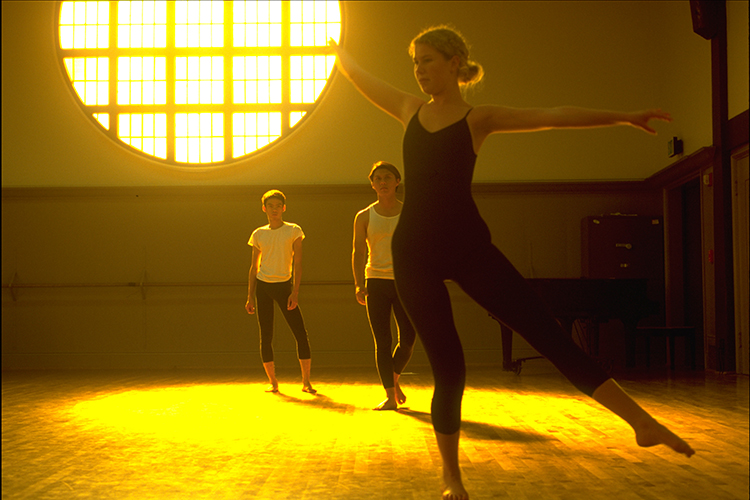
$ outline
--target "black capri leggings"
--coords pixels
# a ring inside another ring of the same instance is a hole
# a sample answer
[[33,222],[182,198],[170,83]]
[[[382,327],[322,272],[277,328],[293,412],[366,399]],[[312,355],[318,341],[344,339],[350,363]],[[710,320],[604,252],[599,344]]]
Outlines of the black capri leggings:
[[257,315],[260,331],[260,347],[262,360],[265,364],[274,360],[272,343],[274,327],[274,301],[278,304],[283,316],[295,337],[297,346],[297,354],[299,359],[310,359],[311,355],[309,341],[307,333],[299,306],[290,311],[287,307],[287,302],[292,290],[291,280],[284,282],[272,283],[256,280],[256,301]]
[[399,296],[419,335],[432,368],[435,384],[432,405],[432,419],[435,430],[444,434],[453,434],[459,430],[461,418],[461,403],[465,382],[465,363],[460,339],[454,324],[450,299],[444,280],[453,280],[476,302],[510,328],[522,335],[532,347],[549,360],[580,390],[588,395],[609,378],[606,372],[573,342],[570,335],[556,321],[545,304],[503,254],[489,242],[489,231],[485,237],[467,238],[466,244],[458,248],[443,246],[436,252],[437,244],[412,238],[405,240],[398,239],[400,226],[393,239],[394,268]]
[[[371,278],[366,280],[367,297],[366,301],[367,313],[374,339],[376,351],[376,363],[381,382],[385,389],[394,387],[393,373],[401,374],[411,358],[416,340],[416,332],[409,319],[398,297],[394,281],[390,279]],[[391,321],[391,313],[392,311],[396,321],[398,341],[393,353],[391,353],[392,342]]]

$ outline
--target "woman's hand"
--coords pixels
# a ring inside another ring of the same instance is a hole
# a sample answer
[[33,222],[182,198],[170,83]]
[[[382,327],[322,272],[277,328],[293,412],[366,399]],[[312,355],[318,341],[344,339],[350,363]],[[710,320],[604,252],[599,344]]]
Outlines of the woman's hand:
[[248,298],[245,307],[249,315],[250,314],[254,314],[255,310],[255,301],[254,297],[248,296]]
[[670,114],[659,109],[650,109],[631,113],[632,118],[629,120],[629,124],[634,127],[656,136],[657,132],[649,125],[649,120],[659,120],[667,122],[671,122],[672,120]]
[[341,49],[337,42],[334,38],[329,38],[326,49],[326,52],[336,56],[338,60],[340,56],[340,49]]

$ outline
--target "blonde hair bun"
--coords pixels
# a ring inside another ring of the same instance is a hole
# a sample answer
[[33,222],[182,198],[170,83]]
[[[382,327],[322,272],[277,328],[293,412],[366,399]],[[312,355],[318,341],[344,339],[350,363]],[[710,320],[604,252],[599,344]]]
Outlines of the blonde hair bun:
[[468,87],[477,84],[484,77],[484,71],[481,65],[469,58],[469,47],[464,37],[455,29],[446,25],[440,25],[425,29],[414,38],[409,47],[409,53],[412,58],[414,57],[416,44],[424,44],[429,45],[439,51],[448,59],[458,55],[459,59],[458,81],[460,85]]

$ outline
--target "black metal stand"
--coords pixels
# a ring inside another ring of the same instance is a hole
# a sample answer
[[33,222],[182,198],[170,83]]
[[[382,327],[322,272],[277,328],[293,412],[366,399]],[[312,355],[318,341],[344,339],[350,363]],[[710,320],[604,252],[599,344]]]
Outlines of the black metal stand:
[[[544,359],[544,356],[536,356],[514,359],[512,357],[512,339],[513,331],[505,325],[497,318],[491,314],[489,315],[498,322],[501,328],[501,333],[503,357],[503,371],[510,371],[519,376],[524,362],[536,359]],[[602,368],[609,373],[612,369],[612,365],[610,361],[598,359],[598,324],[595,322],[589,322],[587,328],[591,330],[584,337],[584,350],[588,355],[593,357]],[[562,328],[567,328],[568,331],[572,331],[572,323],[569,324],[565,323]]]
[[518,376],[520,373],[524,362],[535,359],[542,359],[544,356],[538,356],[521,358],[514,360],[512,358],[512,330],[503,324],[491,314],[489,315],[500,324],[501,330],[502,347],[503,355],[503,371],[512,371]]

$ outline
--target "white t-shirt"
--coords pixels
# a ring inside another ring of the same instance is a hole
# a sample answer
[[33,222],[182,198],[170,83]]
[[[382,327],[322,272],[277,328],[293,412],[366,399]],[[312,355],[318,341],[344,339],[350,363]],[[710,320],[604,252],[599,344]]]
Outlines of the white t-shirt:
[[275,283],[288,281],[292,277],[293,263],[293,243],[299,238],[304,238],[304,234],[300,226],[293,223],[284,222],[282,226],[276,229],[271,229],[269,224],[258,228],[253,232],[247,244],[259,248],[261,252],[261,257],[259,269],[256,278],[264,282]]

